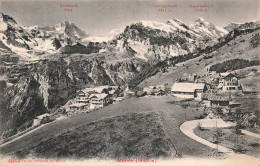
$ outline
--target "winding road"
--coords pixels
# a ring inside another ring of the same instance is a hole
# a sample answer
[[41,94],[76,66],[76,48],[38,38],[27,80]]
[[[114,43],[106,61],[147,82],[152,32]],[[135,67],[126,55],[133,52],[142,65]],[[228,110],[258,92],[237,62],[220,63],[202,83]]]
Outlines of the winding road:
[[[180,127],[181,133],[182,131],[185,135],[198,142],[214,149],[217,149],[217,144],[210,142],[209,141],[198,136],[194,133],[194,129],[200,124],[206,123],[207,124],[212,123],[210,124],[215,124],[216,123],[216,119],[200,119],[202,120],[197,120],[187,121],[183,123]],[[218,145],[218,151],[228,154],[230,158],[237,159],[248,159],[257,163],[258,164],[260,164],[260,159],[244,154],[240,154],[236,153],[231,149],[220,145]],[[260,135],[244,130],[242,130],[242,134],[243,132],[244,134],[258,138],[260,137]],[[226,127],[230,126],[229,124],[225,124],[221,123],[223,124],[218,125],[218,127]],[[212,125],[211,127],[215,127],[216,126]]]
[[[199,124],[200,122],[201,124],[201,120],[194,120],[185,122],[180,126],[180,130],[187,136],[191,138],[196,141],[208,146],[214,149],[217,149],[217,144],[212,143],[196,135],[193,131]],[[223,146],[219,145],[218,144],[218,149],[220,152],[227,153],[232,153],[232,150]]]

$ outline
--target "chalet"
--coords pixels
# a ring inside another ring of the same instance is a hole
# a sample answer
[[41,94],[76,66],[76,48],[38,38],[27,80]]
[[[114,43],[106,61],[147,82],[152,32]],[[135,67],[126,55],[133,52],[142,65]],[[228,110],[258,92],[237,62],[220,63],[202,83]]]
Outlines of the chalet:
[[93,88],[93,91],[97,94],[99,94],[104,93],[109,94],[109,86],[100,86]]
[[88,106],[90,105],[83,103],[75,103],[70,105],[69,104],[70,112],[80,112],[87,111],[88,110]]
[[235,102],[230,101],[229,104],[229,108],[234,108],[242,106],[241,105],[241,103]]
[[88,98],[90,95],[90,93],[86,91],[86,89],[78,91],[76,93],[76,103],[86,103],[84,104],[89,103],[89,99]]
[[230,100],[229,96],[219,95],[210,95],[208,98],[208,99],[210,102],[210,106],[213,107],[227,107],[229,106],[229,102]]
[[257,94],[258,92],[257,87],[242,85],[241,86],[243,94]]
[[153,95],[154,93],[154,86],[149,86],[147,87],[146,87],[143,89],[144,93],[145,91],[147,95]]
[[113,101],[116,100],[116,99],[119,95],[118,91],[113,89],[109,91],[109,93],[111,96]]
[[149,86],[144,88],[143,91],[144,92],[148,93],[146,94],[149,95],[156,95],[157,96],[165,94],[165,86],[163,85],[157,85],[155,86]]
[[119,86],[109,86],[109,90],[119,90],[120,89]]
[[86,104],[89,103],[89,98],[91,94],[99,94],[103,93],[110,94],[109,92],[109,88],[111,90],[113,90],[111,86],[111,88],[108,86],[98,86],[100,87],[91,88],[87,88],[77,91],[76,96],[76,103],[82,103]]
[[205,106],[212,107],[228,107],[230,104],[230,96],[224,93],[219,93],[212,91],[214,90],[210,90],[206,93],[203,93],[202,95],[202,99]]
[[233,74],[229,73],[221,73],[220,76],[219,84],[218,88],[221,89],[223,90],[221,91],[234,91],[238,90],[238,77]]
[[109,89],[108,94],[111,94],[115,100],[116,97],[122,96],[122,91],[119,86],[109,86],[108,91]]
[[112,96],[112,95],[104,93],[100,94],[94,94],[90,95],[89,100],[90,98],[90,104],[94,105],[98,107],[103,107],[107,105],[112,104],[113,101]]
[[45,114],[40,115],[36,117],[33,121],[33,125],[35,126],[39,126],[41,123],[42,119],[46,117],[50,117],[52,114],[45,113]]
[[206,88],[206,84],[204,83],[199,83],[181,82],[177,82],[175,83],[174,83],[172,88],[171,91],[171,95],[178,97],[185,98],[190,98],[201,99],[201,96],[204,91],[205,93]]

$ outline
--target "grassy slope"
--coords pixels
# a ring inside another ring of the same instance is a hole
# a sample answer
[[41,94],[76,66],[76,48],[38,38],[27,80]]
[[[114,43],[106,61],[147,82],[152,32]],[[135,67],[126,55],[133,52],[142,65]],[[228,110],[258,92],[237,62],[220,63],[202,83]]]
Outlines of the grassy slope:
[[167,84],[167,88],[171,88],[174,82],[178,79],[183,77],[187,77],[188,74],[195,74],[202,75],[207,74],[207,70],[211,65],[226,61],[226,60],[239,58],[243,59],[252,60],[260,59],[259,58],[260,47],[253,48],[250,44],[250,41],[251,37],[260,32],[260,30],[256,30],[258,31],[244,35],[239,36],[222,47],[213,52],[208,55],[213,57],[209,59],[203,59],[203,56],[202,56],[177,64],[177,68],[173,69],[169,69],[168,72],[164,73],[160,72],[156,74],[156,75],[145,80],[139,84],[139,87],[145,87],[150,85]]
[[105,119],[87,124],[75,129],[49,139],[30,149],[24,149],[16,153],[17,156],[23,157],[34,154],[38,158],[45,158],[43,157],[52,158],[81,158],[85,159],[98,157],[99,158],[112,158],[116,159],[121,158],[149,158],[168,157],[175,154],[175,152],[170,140],[166,138],[164,131],[162,128],[161,118],[159,113],[153,112],[148,113],[128,114]]
[[21,151],[25,148],[31,149],[31,148],[36,146],[40,143],[51,138],[66,132],[100,119],[105,118],[112,117],[129,113],[139,113],[151,111],[156,111],[160,113],[163,126],[166,136],[170,139],[173,144],[178,156],[187,157],[208,157],[213,150],[191,139],[186,136],[179,130],[179,126],[185,121],[184,116],[184,110],[181,106],[169,103],[175,98],[168,96],[162,96],[160,97],[152,97],[134,98],[117,103],[106,107],[96,111],[85,114],[80,114],[64,119],[54,122],[39,129],[27,135],[20,139],[5,146],[0,148],[1,154],[9,154],[13,153],[17,151]]
[[[260,157],[260,147],[259,149],[260,143],[260,139],[255,138],[250,136],[244,135],[239,135],[239,139],[238,140],[239,146],[246,154],[257,157]],[[236,143],[237,136],[236,135],[234,129],[222,129],[222,131],[224,134],[221,138],[223,139],[220,144],[221,145],[235,150],[237,146]],[[196,135],[197,135],[205,139],[213,141],[213,137],[214,131],[216,129],[204,130],[199,130],[197,127],[194,131]]]

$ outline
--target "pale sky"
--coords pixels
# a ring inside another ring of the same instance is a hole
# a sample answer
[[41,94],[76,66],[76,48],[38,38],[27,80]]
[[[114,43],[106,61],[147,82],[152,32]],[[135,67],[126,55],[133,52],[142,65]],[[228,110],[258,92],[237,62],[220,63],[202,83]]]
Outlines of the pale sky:
[[[133,1],[102,1],[98,0],[86,1],[69,0],[65,1],[49,1],[31,0],[23,1],[19,0],[13,1],[7,0],[9,1],[0,1],[1,5],[0,11],[13,17],[19,25],[27,26],[40,25],[40,26],[57,24],[65,20],[68,20],[75,23],[80,28],[84,30],[91,35],[102,36],[114,29],[122,29],[127,25],[143,20],[150,21],[164,22],[171,19],[178,19],[189,25],[196,19],[200,17],[204,18],[205,20],[221,27],[226,25],[231,22],[235,22],[242,23],[254,20],[260,20],[260,13],[259,8],[260,4],[260,0],[179,0],[168,1],[164,0],[144,1],[139,0]],[[195,9],[190,7],[190,5],[213,5],[213,7],[202,9],[208,9],[208,12],[196,12]],[[177,7],[171,8],[166,8],[167,12],[159,12],[157,8],[153,7],[153,5],[177,5]],[[72,8],[72,12],[65,12],[63,8],[60,7],[61,3],[63,5],[77,5],[77,8]]]

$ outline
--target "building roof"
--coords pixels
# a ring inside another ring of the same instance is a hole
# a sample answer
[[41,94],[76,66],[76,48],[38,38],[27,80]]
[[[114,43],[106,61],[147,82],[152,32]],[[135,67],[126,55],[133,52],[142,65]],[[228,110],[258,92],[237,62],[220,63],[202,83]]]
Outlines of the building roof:
[[224,72],[226,73],[222,73],[218,74],[222,77],[225,77],[231,73],[227,72]]
[[92,89],[94,88],[84,88],[86,89],[78,90],[77,93],[84,92],[82,93],[87,93],[95,90]]
[[80,90],[77,91],[77,93],[83,92],[86,93],[94,92],[95,93],[102,93],[104,89],[108,89],[110,87],[106,86],[99,86],[97,87],[91,88],[87,88]]
[[229,101],[230,100],[229,96],[223,95],[209,95],[208,98],[209,101]]
[[202,95],[202,99],[204,100],[215,101],[230,101],[230,96],[224,93],[203,93]]
[[71,107],[78,107],[87,106],[87,104],[81,103],[75,103],[68,106]]
[[40,115],[35,118],[39,119],[43,119],[45,117],[52,115],[52,114],[45,113],[45,114]]
[[118,89],[120,87],[118,86],[108,86],[113,89]]
[[202,89],[201,90],[205,88],[205,83],[197,83],[181,82],[175,82],[173,85],[172,89],[171,90],[171,91],[180,92],[194,92],[196,90]]
[[241,85],[243,91],[246,92],[258,92],[258,88],[253,86],[251,86]]
[[101,86],[93,88],[94,91],[98,93],[102,93],[104,89],[108,89],[110,87],[106,86]]
[[230,73],[220,73],[220,76],[224,79],[230,79],[232,77],[236,77],[236,78],[238,77],[234,74]]
[[109,91],[109,94],[115,94],[116,90],[113,89]]
[[91,94],[89,98],[91,99],[91,98],[95,97],[101,99],[103,99],[107,97],[108,95],[109,94],[102,93],[100,94]]

